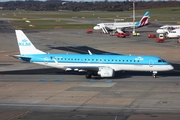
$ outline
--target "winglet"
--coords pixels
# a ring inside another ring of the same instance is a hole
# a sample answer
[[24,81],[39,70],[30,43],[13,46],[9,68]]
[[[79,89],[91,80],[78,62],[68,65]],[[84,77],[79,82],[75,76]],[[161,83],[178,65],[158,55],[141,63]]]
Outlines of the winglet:
[[88,52],[91,56],[92,54],[90,50],[89,49]]
[[35,47],[23,32],[22,30],[15,30],[16,35],[19,48],[20,52],[21,55],[30,54],[46,54],[46,53],[35,48]]

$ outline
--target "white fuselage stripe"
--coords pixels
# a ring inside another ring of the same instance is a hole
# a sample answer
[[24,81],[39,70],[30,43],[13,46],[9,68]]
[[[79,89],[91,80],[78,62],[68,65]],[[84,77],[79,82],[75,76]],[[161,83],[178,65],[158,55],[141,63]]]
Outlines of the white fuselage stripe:
[[88,63],[90,64],[86,63],[51,63],[53,62],[49,63],[39,62],[34,62],[34,63],[47,66],[63,69],[69,68],[73,67],[73,68],[77,67],[78,68],[88,67],[86,66],[91,67],[97,67],[97,68],[102,66],[102,67],[104,66],[114,69],[114,71],[124,71],[122,70],[127,71],[167,71],[169,65],[144,65],[128,64],[96,64]]

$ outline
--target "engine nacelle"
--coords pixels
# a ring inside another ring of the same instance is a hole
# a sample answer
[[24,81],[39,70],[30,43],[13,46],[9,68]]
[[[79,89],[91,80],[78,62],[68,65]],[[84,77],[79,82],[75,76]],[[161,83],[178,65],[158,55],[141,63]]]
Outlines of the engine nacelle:
[[125,33],[121,30],[119,29],[115,30],[119,33]]
[[118,28],[114,27],[110,27],[111,30],[116,30]]
[[114,70],[110,68],[101,68],[100,70],[99,68],[98,75],[100,75],[102,77],[113,77],[114,75]]

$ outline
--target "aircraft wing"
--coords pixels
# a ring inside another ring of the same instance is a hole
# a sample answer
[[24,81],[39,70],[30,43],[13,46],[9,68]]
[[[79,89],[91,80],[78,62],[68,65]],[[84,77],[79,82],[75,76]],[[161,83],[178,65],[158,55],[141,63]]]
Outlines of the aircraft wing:
[[104,68],[108,66],[65,66],[66,69],[64,70],[70,70],[81,71],[79,72],[84,71],[89,71],[87,70],[97,71],[101,68]]

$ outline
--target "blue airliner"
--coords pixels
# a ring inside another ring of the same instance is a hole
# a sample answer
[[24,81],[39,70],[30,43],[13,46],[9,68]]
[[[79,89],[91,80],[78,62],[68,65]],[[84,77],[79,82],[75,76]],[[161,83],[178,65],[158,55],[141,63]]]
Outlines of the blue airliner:
[[52,67],[62,69],[66,71],[71,70],[79,71],[79,72],[83,71],[87,72],[86,77],[86,78],[90,78],[93,76],[108,77],[112,77],[114,76],[116,71],[149,71],[153,73],[153,77],[155,78],[157,73],[160,71],[167,71],[172,70],[174,69],[172,65],[162,59],[162,58],[154,56],[147,56],[127,55],[115,55],[111,54],[107,55],[101,54],[92,54],[89,50],[89,54],[49,54],[35,48],[35,47],[23,32],[23,31],[19,30],[15,30],[18,44],[20,52],[20,55],[16,55],[14,56],[19,58],[18,59],[29,62],[38,64]]

